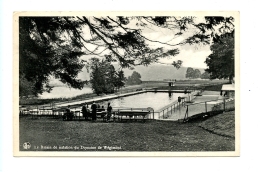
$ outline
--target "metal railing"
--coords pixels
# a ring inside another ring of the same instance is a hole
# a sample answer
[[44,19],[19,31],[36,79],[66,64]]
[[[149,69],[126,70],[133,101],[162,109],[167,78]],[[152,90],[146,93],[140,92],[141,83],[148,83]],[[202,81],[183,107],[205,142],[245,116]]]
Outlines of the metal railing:
[[154,114],[154,119],[166,119],[175,112],[182,106],[184,106],[184,102],[186,101],[186,98],[181,101],[183,102],[180,102],[176,101],[170,104],[159,110],[154,112],[155,116]]
[[[207,114],[211,114],[217,112],[221,112],[226,111],[235,110],[235,99],[233,98],[225,98],[221,99],[213,100],[201,102],[189,104],[186,104],[186,110],[183,118],[183,122],[185,122],[190,118],[194,118],[207,115]],[[193,110],[195,109],[199,109],[199,111],[197,110]],[[192,113],[189,112],[192,110]]]
[[155,115],[154,119],[167,119],[171,116],[178,110],[182,107],[186,105],[185,104],[188,100],[188,102],[195,98],[195,94],[196,95],[201,93],[201,90],[187,90],[191,92],[186,95],[186,97],[181,97],[181,102],[178,102],[177,100],[166,106],[154,112],[155,113],[154,117]]
[[[34,107],[31,106],[29,110],[29,108],[20,109],[20,116],[31,116],[32,118],[45,117],[61,118],[64,114],[66,110],[63,108],[47,107],[45,106],[40,108],[36,106]],[[146,118],[149,119],[154,119],[154,110],[151,108],[128,108],[126,107],[122,108],[118,107],[114,107],[112,112],[114,113],[118,113],[124,111],[129,111],[129,113],[134,112],[147,112]],[[79,119],[84,116],[83,115],[81,112],[81,106],[75,106],[69,109],[74,113],[74,118],[77,119],[77,118]]]

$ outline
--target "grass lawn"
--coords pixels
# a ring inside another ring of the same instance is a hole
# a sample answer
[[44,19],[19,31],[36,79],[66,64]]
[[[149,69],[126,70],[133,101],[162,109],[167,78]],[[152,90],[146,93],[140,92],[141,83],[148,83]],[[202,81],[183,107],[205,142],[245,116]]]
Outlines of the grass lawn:
[[233,138],[235,138],[235,111],[231,111],[229,112],[225,112],[216,116],[214,116],[199,124],[199,126],[211,132],[221,135]]
[[[30,150],[37,151],[76,151],[73,147],[78,146],[78,151],[109,151],[106,149],[82,149],[83,147],[87,148],[88,147],[109,146],[114,147],[116,151],[234,151],[235,147],[235,139],[230,137],[226,137],[209,132],[200,127],[201,122],[181,123],[170,121],[161,121],[151,120],[144,123],[140,122],[127,122],[121,123],[117,122],[105,123],[100,121],[93,123],[89,121],[62,121],[62,119],[42,118],[36,119],[32,119],[29,117],[21,117],[19,125],[20,129],[20,150],[24,152],[23,143],[30,142],[32,146]],[[53,149],[54,145],[58,147],[66,146],[70,149]],[[40,148],[45,145],[44,149]]]

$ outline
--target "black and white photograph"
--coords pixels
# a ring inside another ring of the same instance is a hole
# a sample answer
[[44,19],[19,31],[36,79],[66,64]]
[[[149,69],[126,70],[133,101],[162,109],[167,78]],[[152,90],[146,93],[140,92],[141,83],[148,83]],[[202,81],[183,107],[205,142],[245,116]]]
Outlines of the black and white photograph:
[[239,105],[240,95],[239,91],[240,75],[239,71],[240,19],[239,12],[223,11],[216,12],[98,12],[14,12],[13,16],[14,54],[15,95],[13,120],[14,126],[13,156],[19,156],[240,156],[240,124]]

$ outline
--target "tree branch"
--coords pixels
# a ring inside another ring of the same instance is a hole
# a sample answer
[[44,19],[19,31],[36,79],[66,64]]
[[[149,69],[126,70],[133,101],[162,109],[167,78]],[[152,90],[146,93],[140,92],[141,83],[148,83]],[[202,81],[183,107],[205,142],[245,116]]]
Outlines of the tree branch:
[[[151,40],[138,33],[138,35],[147,40],[151,42],[154,42],[166,45],[171,46],[175,46],[185,44],[185,42],[182,42],[178,44],[170,44],[158,41]],[[126,28],[124,27],[119,23],[108,16],[107,16],[110,20],[116,23],[116,24],[127,32],[128,32]],[[131,29],[134,30],[136,29]]]
[[121,55],[118,54],[113,48],[110,43],[108,43],[106,39],[101,36],[94,28],[90,23],[86,17],[83,17],[84,20],[89,27],[96,35],[100,37],[103,41],[104,42],[108,45],[109,49],[117,56],[120,61],[123,61],[123,57],[122,59]]

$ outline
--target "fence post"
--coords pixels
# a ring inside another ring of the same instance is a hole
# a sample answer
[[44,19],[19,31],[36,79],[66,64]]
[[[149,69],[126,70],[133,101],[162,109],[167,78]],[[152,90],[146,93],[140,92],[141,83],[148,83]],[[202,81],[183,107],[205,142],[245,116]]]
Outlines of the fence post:
[[172,105],[171,107],[171,116],[172,114]]
[[154,109],[153,111],[153,120],[154,118]]
[[207,102],[205,102],[205,108],[207,114]]
[[163,120],[164,118],[164,109],[163,111]]
[[226,105],[225,102],[225,98],[223,99],[224,103],[223,101],[224,107],[224,112],[225,110]]

